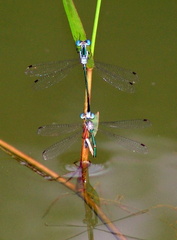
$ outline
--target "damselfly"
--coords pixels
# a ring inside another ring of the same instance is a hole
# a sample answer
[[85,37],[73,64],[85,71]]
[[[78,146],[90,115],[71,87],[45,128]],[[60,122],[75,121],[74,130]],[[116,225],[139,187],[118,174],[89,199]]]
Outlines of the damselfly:
[[[42,126],[38,128],[38,134],[44,136],[60,136],[60,135],[74,132],[75,133],[66,138],[54,144],[45,150],[44,149],[43,156],[44,160],[52,159],[53,158],[59,155],[69,148],[75,142],[76,142],[81,134],[81,128],[83,128],[83,134],[85,143],[85,147],[88,147],[92,155],[95,156],[96,152],[96,149],[93,149],[91,144],[90,141],[90,137],[93,140],[96,133],[94,129],[91,130],[91,120],[89,120],[94,116],[95,119],[95,114],[92,115],[92,113],[89,115],[87,113],[87,118],[88,116],[91,118],[86,120],[83,125],[79,123],[80,124],[55,124]],[[88,131],[90,136],[86,138],[86,131]],[[96,146],[93,147],[96,148]]]
[[[80,63],[83,65],[84,73],[86,77],[86,65],[89,55],[87,48],[90,43],[89,39],[84,41],[76,41],[76,45],[80,46],[79,55],[80,53],[80,62],[76,59],[72,59],[68,60],[45,63],[36,64],[28,66],[25,72],[26,75],[33,77],[37,77],[38,79],[34,81],[34,87],[37,89],[42,89],[47,88],[61,81],[65,77],[67,76],[69,72],[72,68]],[[134,91],[134,86],[138,81],[138,75],[133,71],[118,67],[117,66],[99,62],[95,61],[94,67],[102,78],[104,80],[116,88],[122,91],[133,93]],[[85,83],[87,89],[87,80],[85,76]]]
[[77,42],[76,40],[76,45],[79,49],[79,52],[81,64],[83,64],[83,66],[86,70],[86,65],[88,61],[89,55],[89,50],[88,52],[87,46],[90,46],[91,45],[91,41],[89,40],[82,41],[78,40]]
[[91,153],[93,157],[96,157],[97,148],[95,136],[97,132],[98,128],[99,120],[99,114],[96,114],[96,115],[91,112],[87,112],[80,115],[80,118],[84,120],[84,126],[89,133],[89,138],[84,138],[85,140],[85,142],[88,146]]
[[[98,132],[96,131],[101,132],[116,142],[123,147],[131,151],[141,153],[147,153],[147,148],[144,144],[124,137],[116,134],[115,133],[106,131],[105,128],[110,128],[115,130],[118,129],[126,129],[143,128],[148,127],[152,124],[149,120],[145,119],[126,120],[118,121],[105,122],[99,122],[99,120],[99,113],[96,114],[98,120],[94,123],[93,119],[92,121],[94,125],[94,131],[93,129],[94,138],[97,133]],[[38,134],[44,136],[59,136],[62,134],[70,133],[74,133],[70,136],[54,144],[45,150],[44,150],[43,154],[43,158],[46,160],[56,157],[62,153],[70,147],[77,140],[81,133],[81,129],[82,125],[80,123],[78,124],[58,124],[46,125],[38,128]],[[99,129],[98,126],[98,121],[99,125]]]
[[78,48],[80,57],[80,61],[83,66],[83,70],[84,74],[85,85],[87,97],[87,110],[89,113],[90,109],[90,97],[88,88],[87,71],[86,66],[89,56],[89,52],[87,48],[87,47],[91,45],[91,41],[89,40],[82,41],[78,40],[77,42],[76,40],[76,45]]

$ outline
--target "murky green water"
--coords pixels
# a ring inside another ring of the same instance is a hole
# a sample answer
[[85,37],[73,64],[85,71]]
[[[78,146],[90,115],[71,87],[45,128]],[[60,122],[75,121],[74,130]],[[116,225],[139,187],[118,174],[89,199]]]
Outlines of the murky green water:
[[[137,86],[135,94],[127,94],[114,89],[102,80],[95,74],[93,79],[92,102],[92,112],[99,111],[101,120],[105,121],[126,119],[147,118],[151,120],[153,124],[152,128],[140,130],[121,131],[122,135],[144,143],[149,147],[149,154],[144,156],[127,152],[105,138],[98,136],[98,157],[94,163],[102,163],[109,162],[110,169],[108,173],[92,179],[91,182],[102,198],[113,199],[118,195],[123,197],[122,204],[128,206],[131,211],[150,208],[154,206],[159,206],[147,213],[120,221],[115,224],[126,234],[145,239],[176,239],[175,225],[176,217],[175,209],[160,206],[161,205],[175,206],[177,197],[176,190],[176,173],[177,169],[176,156],[176,129],[177,125],[176,104],[176,89],[177,85],[176,62],[177,53],[176,40],[176,11],[177,5],[175,1],[113,1],[103,1],[96,46],[96,59],[137,71],[141,81]],[[79,143],[75,144],[68,153],[63,154],[59,159],[44,162],[40,154],[44,149],[58,139],[37,136],[36,131],[40,125],[49,124],[53,122],[67,123],[78,122],[83,108],[84,86],[82,71],[78,67],[65,79],[55,87],[42,91],[34,91],[31,86],[34,79],[24,76],[24,70],[29,64],[67,59],[77,57],[72,39],[61,1],[53,1],[49,3],[40,0],[31,2],[17,1],[8,1],[3,3],[1,7],[1,89],[0,100],[1,106],[0,137],[14,146],[35,158],[57,172],[63,172],[65,163],[72,163],[80,158],[80,148]],[[73,228],[45,227],[45,221],[49,224],[65,224],[69,223],[81,225],[84,218],[84,209],[82,201],[72,194],[62,198],[62,194],[69,191],[57,183],[48,182],[29,170],[21,166],[4,154],[0,152],[1,164],[1,199],[0,203],[1,233],[1,239],[34,239],[64,239],[82,230]],[[75,1],[89,38],[91,33],[94,13],[95,1]],[[102,208],[111,219],[116,219],[128,214],[110,201]],[[94,239],[115,239],[110,235],[96,231]],[[60,199],[44,219],[42,217],[48,207],[60,195]],[[87,239],[86,233],[75,239]]]

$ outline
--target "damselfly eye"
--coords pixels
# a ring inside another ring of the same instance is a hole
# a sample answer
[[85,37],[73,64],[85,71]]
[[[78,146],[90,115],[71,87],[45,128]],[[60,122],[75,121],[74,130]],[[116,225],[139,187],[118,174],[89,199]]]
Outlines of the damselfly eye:
[[86,116],[85,113],[81,113],[83,114],[80,114],[80,118],[83,119],[85,119]]
[[89,40],[85,40],[86,43],[89,47],[91,45],[91,41]]
[[81,41],[79,40],[76,41],[76,46],[80,47],[79,46],[81,45]]
[[94,119],[95,118],[95,114],[90,112],[90,119]]

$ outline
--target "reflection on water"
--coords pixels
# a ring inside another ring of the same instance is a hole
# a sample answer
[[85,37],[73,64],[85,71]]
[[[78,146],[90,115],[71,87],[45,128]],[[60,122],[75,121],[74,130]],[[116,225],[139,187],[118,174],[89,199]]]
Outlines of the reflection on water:
[[[103,150],[111,152],[111,156],[105,157],[111,161],[111,172],[109,165],[103,164],[94,166],[93,170],[98,169],[98,173],[105,173],[98,175],[96,174],[97,178],[91,178],[92,184],[101,183],[101,195],[105,198],[113,199],[116,193],[124,196],[123,204],[131,206],[138,209],[149,209],[149,213],[123,220],[118,223],[124,233],[128,235],[141,237],[145,239],[163,239],[155,236],[159,233],[167,238],[174,239],[176,215],[175,209],[177,196],[176,191],[176,173],[177,169],[176,158],[176,142],[165,138],[151,138],[147,137],[145,140],[150,149],[148,155],[135,154],[122,151],[122,154],[117,153],[117,149],[116,145],[105,143],[108,149]],[[2,197],[2,214],[4,221],[1,225],[7,224],[6,215],[15,214],[18,208],[19,218],[18,223],[22,225],[24,230],[30,224],[41,224],[41,220],[38,216],[42,216],[47,206],[59,193],[65,190],[59,185],[54,185],[51,183],[43,180],[33,173],[30,174],[27,168],[23,168],[20,164],[14,164],[6,159],[2,163],[3,168],[9,171],[2,171],[2,180],[1,184],[5,186],[2,190],[2,196],[9,196],[4,203]],[[70,218],[75,219],[76,222],[81,221],[83,212],[80,201],[77,198],[73,199],[67,196],[67,201],[59,199],[59,204],[54,206],[54,210],[51,214],[53,223],[62,222],[70,222]],[[112,202],[112,204],[105,204],[104,207],[112,220],[118,217],[125,216],[125,212]],[[61,234],[64,230],[54,230],[51,228],[46,229],[44,225],[40,228],[41,231],[40,236],[47,231],[50,234]],[[105,155],[100,148],[100,155],[99,160],[104,159]],[[6,204],[12,200],[14,200],[9,213],[9,205]],[[53,161],[52,165],[57,162],[59,166],[61,161]],[[69,166],[69,170],[74,171],[75,169]],[[95,236],[101,236],[97,232]],[[26,236],[26,230],[23,235]],[[63,236],[65,240],[66,233]],[[12,227],[13,232],[16,230]],[[15,188],[12,188],[12,183]],[[33,213],[30,212],[33,208]],[[28,213],[28,218],[25,217]],[[24,197],[26,200],[24,204]]]
[[[109,170],[110,165],[108,162],[104,164],[93,164],[91,163],[88,169],[89,171],[89,175],[90,177],[97,176],[107,173]],[[63,175],[65,177],[80,177],[80,171],[78,171],[78,167],[79,168],[76,164],[69,165],[69,164],[65,166],[66,170],[70,172]]]

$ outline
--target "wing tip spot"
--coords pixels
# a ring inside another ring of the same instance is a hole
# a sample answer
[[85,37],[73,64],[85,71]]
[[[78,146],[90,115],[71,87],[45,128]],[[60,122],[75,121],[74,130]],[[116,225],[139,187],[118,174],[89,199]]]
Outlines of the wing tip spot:
[[130,85],[134,85],[136,83],[134,82],[129,82]]
[[142,147],[146,147],[146,145],[142,143],[141,144]]

